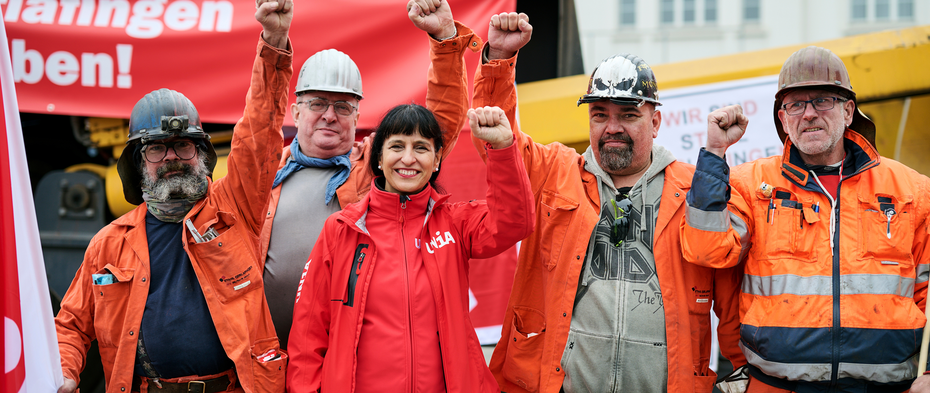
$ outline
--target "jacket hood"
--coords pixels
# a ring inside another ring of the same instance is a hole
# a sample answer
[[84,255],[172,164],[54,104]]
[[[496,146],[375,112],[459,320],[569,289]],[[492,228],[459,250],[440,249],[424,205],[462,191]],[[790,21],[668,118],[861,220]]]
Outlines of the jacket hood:
[[[649,183],[656,179],[659,175],[664,173],[665,168],[677,160],[672,153],[660,145],[653,144],[651,153],[652,157],[652,162],[643,175],[634,185],[631,190],[630,195],[639,194],[638,201],[633,201],[634,203],[639,202],[640,206],[640,211],[645,211],[645,207],[647,199],[646,195]],[[616,195],[617,191],[614,186],[612,178],[600,166],[594,155],[592,147],[590,145],[583,155],[585,161],[584,166],[585,170],[595,175],[599,181],[599,189],[601,196],[601,204],[606,203],[605,195]],[[642,231],[646,231],[645,218],[645,214],[640,214],[641,220],[640,227]],[[640,190],[638,194],[634,191]]]

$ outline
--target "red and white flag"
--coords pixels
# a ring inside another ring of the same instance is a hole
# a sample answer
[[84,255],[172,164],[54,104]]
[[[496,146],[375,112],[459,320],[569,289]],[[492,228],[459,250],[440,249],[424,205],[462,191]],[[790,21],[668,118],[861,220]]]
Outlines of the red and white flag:
[[4,355],[4,373],[0,379],[0,392],[56,392],[63,380],[55,331],[29,176],[13,78],[10,55],[4,22],[0,18],[0,81],[3,109],[0,113],[0,284],[0,311],[3,317],[3,338],[0,347]]

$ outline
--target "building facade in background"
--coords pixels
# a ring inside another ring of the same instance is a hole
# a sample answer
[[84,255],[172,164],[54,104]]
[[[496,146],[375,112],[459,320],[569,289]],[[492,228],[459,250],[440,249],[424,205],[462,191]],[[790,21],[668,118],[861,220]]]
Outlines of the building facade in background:
[[865,33],[930,24],[930,0],[841,0],[819,1],[795,0],[574,0],[586,74],[590,73],[601,60],[614,54],[624,52],[635,53],[652,65],[689,60],[833,39]]

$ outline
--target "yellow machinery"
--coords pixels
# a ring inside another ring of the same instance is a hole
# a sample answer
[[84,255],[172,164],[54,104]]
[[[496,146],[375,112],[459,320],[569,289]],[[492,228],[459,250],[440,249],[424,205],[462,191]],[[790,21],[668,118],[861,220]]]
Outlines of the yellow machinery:
[[[820,42],[676,63],[658,65],[653,67],[660,90],[778,74],[784,61],[795,51],[809,45],[816,45],[830,49],[844,61],[861,108],[876,124],[876,143],[880,154],[900,161],[926,175],[930,175],[930,160],[924,160],[930,150],[930,39],[930,25],[905,29],[874,33]],[[587,106],[576,107],[576,101],[584,92],[589,78],[585,74],[518,85],[519,109],[521,128],[540,143],[561,142],[581,152],[589,145]],[[761,110],[770,111],[764,104]]]
[[[877,124],[876,144],[881,154],[898,160],[926,175],[930,175],[930,160],[923,159],[930,149],[930,58],[930,25],[868,34],[811,44],[830,49],[846,63],[861,108]],[[587,148],[589,139],[587,110],[585,106],[577,107],[576,102],[589,80],[586,74],[517,85],[521,128],[540,143],[560,142],[581,151]],[[778,74],[783,63],[794,52],[806,44],[676,63],[653,66],[661,90],[718,82]],[[123,148],[128,130],[125,120],[90,118],[87,127],[98,148],[112,147],[116,158]],[[116,217],[134,208],[124,199],[115,164],[107,168],[80,164],[68,170],[90,170],[105,179],[108,206]],[[226,150],[217,148],[219,158],[213,178],[218,179],[226,174]],[[220,145],[230,140],[232,132],[211,133],[213,144]]]

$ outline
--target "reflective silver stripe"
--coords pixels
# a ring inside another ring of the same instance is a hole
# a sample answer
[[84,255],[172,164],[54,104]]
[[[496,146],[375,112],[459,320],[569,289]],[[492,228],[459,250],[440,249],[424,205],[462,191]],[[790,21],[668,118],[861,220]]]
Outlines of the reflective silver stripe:
[[[758,276],[745,274],[741,292],[759,296],[775,296],[786,294],[805,296],[832,296],[832,276],[812,276],[808,277],[792,275]],[[855,274],[853,275],[842,275],[840,279],[840,290],[843,295],[865,294],[886,295],[894,295],[912,298],[914,293],[915,279],[892,275],[864,274]]]
[[904,297],[913,298],[915,283],[915,279],[893,275],[864,274],[841,275],[841,294],[864,294],[887,295],[895,295]]
[[917,283],[922,283],[927,282],[930,278],[930,264],[918,264],[916,270],[917,279],[916,280]]
[[740,239],[741,249],[739,257],[739,261],[743,261],[748,253],[752,245],[750,236],[749,235],[748,226],[744,220],[736,214],[731,212],[730,215],[730,222],[735,232],[739,235]]
[[738,345],[746,357],[749,363],[755,366],[768,375],[789,380],[814,381],[830,381],[832,370],[832,365],[828,363],[783,363],[768,361],[762,358],[757,354],[743,345],[741,340]]
[[719,211],[705,211],[689,206],[686,212],[686,223],[693,228],[706,231],[715,232],[726,232],[730,227],[730,219],[727,210]]
[[873,382],[884,383],[899,382],[916,378],[918,366],[918,355],[915,355],[903,363],[895,364],[870,364],[848,363],[839,363],[838,368],[838,378],[852,378],[869,380]]

